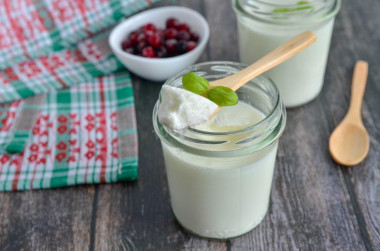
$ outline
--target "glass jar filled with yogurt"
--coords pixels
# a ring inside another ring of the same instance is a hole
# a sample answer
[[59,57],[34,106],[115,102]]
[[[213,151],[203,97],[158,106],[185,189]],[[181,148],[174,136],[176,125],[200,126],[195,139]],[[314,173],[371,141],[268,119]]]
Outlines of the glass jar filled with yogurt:
[[[280,98],[279,92],[272,80],[262,77],[257,77],[237,90],[239,102],[236,106],[223,107],[214,117],[203,124],[181,130],[173,130],[160,123],[158,116],[158,110],[163,97],[161,93],[153,112],[153,122],[155,130],[161,141],[164,156],[173,212],[179,223],[190,232],[203,237],[223,239],[239,236],[251,230],[261,222],[266,214],[268,207],[279,137],[282,135],[286,121],[286,112]],[[182,88],[182,76],[190,71],[211,81],[222,78],[242,70],[247,65],[231,62],[208,62],[191,66],[168,80],[165,84]]]
[[314,99],[320,92],[322,88],[335,17],[340,8],[341,0],[311,0],[307,1],[293,0],[233,0],[232,4],[237,16],[240,60],[246,64],[250,64],[257,60],[281,44],[298,34],[307,30],[313,31],[317,36],[317,41],[311,46],[294,57],[263,74],[275,82],[280,92],[283,101],[286,107],[295,107],[306,103]]

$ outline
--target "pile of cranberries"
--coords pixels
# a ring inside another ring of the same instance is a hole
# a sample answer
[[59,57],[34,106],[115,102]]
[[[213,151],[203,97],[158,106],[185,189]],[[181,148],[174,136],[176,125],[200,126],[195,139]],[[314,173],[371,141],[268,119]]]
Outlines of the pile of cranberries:
[[170,17],[166,21],[166,28],[164,29],[157,28],[153,23],[149,23],[130,33],[127,37],[121,44],[122,50],[128,53],[140,56],[152,58],[160,58],[171,57],[183,54],[194,49],[196,47],[199,40],[199,35],[195,32],[191,31],[190,27],[185,23],[181,23],[175,18]]

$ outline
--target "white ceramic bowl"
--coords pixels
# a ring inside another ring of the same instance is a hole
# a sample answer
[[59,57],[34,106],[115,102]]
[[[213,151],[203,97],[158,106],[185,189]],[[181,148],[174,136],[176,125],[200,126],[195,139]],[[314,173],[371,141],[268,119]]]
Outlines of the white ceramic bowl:
[[[116,56],[124,65],[129,70],[139,76],[152,81],[164,81],[176,73],[193,64],[199,57],[203,51],[208,41],[210,32],[208,24],[204,17],[197,12],[189,8],[174,6],[151,9],[132,16],[114,27],[109,37],[109,43],[112,50]],[[121,49],[121,42],[133,31],[148,23],[152,23],[161,28],[165,28],[166,20],[170,17],[177,18],[179,21],[188,24],[191,30],[199,34],[200,38],[197,46],[192,50],[184,54],[177,56],[165,58],[148,58],[127,53]]]

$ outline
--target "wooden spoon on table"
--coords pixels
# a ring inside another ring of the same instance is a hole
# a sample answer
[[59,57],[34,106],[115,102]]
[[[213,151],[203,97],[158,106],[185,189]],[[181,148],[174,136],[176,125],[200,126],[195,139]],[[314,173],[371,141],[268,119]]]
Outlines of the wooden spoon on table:
[[355,66],[352,83],[350,106],[346,115],[342,121],[336,128],[331,135],[329,141],[329,149],[333,159],[338,163],[342,165],[349,166],[355,165],[359,163],[367,156],[369,149],[369,137],[366,129],[363,124],[361,117],[361,107],[367,79],[368,71],[368,63],[363,61],[358,61]]
[[[223,86],[228,87],[235,91],[243,85],[255,77],[287,60],[308,47],[316,41],[316,35],[310,31],[306,31],[291,39],[284,43],[255,62],[244,69],[234,74],[227,77],[210,82],[210,87],[219,86]],[[220,107],[208,118],[211,118],[219,111],[221,107]]]

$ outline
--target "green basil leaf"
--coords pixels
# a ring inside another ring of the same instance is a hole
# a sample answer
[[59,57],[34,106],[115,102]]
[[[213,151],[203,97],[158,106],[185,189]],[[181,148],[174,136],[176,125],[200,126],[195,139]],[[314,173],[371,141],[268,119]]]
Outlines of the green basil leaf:
[[182,76],[182,83],[185,89],[192,92],[196,94],[202,95],[206,93],[209,87],[209,83],[208,80],[202,77],[197,75],[193,72],[190,72]]
[[221,86],[216,86],[209,90],[208,94],[208,99],[215,103],[219,106],[232,106],[237,104],[238,102],[238,97],[236,93],[231,89],[227,87]]
[[311,9],[312,11],[313,7],[311,6],[302,6],[303,5],[306,5],[310,3],[307,1],[300,1],[296,3],[298,4],[296,5],[301,5],[301,6],[301,7],[293,8],[277,8],[272,11],[275,13],[287,13],[292,12],[299,11],[307,9]]

